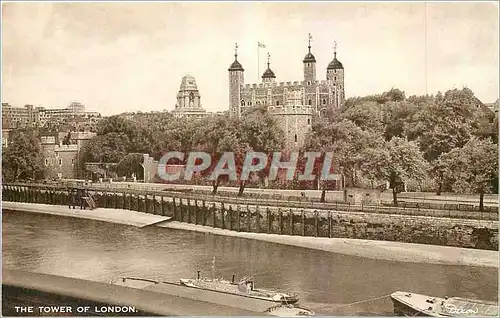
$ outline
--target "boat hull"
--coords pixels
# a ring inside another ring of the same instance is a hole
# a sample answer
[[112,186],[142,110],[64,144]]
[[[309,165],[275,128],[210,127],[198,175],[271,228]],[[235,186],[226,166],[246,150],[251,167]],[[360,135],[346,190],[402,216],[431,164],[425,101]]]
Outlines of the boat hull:
[[294,304],[300,299],[296,296],[282,293],[278,293],[266,290],[261,289],[257,289],[245,291],[238,290],[238,285],[230,282],[224,281],[210,282],[206,282],[198,280],[186,279],[180,279],[181,284],[187,287],[226,293],[263,300],[279,303],[290,304]]
[[489,316],[498,316],[498,304],[494,302],[472,299],[468,299],[457,297],[445,298],[441,298],[418,294],[404,292],[399,291],[390,295],[394,306],[394,314],[402,316],[419,316],[442,317],[466,317]]

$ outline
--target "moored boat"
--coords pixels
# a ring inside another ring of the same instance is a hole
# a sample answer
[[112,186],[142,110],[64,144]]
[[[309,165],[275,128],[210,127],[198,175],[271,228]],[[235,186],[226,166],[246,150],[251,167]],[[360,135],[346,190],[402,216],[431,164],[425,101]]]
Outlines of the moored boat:
[[308,309],[302,307],[286,304],[280,304],[282,305],[275,306],[268,309],[265,313],[269,315],[283,317],[290,317],[311,316],[315,316],[314,312]]
[[441,298],[399,291],[390,295],[394,306],[394,313],[403,316],[423,316],[438,317],[463,316],[467,317],[480,316],[499,316],[498,303],[490,301],[479,300],[456,297],[449,297]]
[[298,296],[294,294],[261,289],[256,289],[252,278],[246,277],[235,283],[233,274],[233,281],[229,281],[221,279],[200,278],[198,272],[198,278],[194,279],[180,279],[181,284],[188,287],[226,293],[275,302],[287,304],[291,304],[295,303],[299,300]]

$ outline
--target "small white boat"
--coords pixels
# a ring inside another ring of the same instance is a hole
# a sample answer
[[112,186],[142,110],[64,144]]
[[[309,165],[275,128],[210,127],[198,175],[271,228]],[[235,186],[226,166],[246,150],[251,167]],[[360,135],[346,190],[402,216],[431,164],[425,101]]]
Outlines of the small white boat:
[[250,277],[246,277],[239,281],[238,283],[234,282],[234,275],[232,282],[227,280],[219,279],[200,278],[198,274],[198,279],[180,279],[181,284],[187,287],[226,293],[275,302],[289,304],[296,303],[299,299],[297,295],[293,294],[268,290],[262,289],[256,289],[253,281]]
[[441,298],[399,291],[390,295],[394,306],[394,313],[403,316],[419,316],[442,317],[454,317],[495,316],[499,316],[498,303],[490,301],[460,298],[461,297]]
[[310,316],[314,316],[315,314],[314,312],[310,310],[305,308],[292,305],[282,304],[281,305],[275,306],[268,309],[265,313],[272,316],[285,317],[293,317]]

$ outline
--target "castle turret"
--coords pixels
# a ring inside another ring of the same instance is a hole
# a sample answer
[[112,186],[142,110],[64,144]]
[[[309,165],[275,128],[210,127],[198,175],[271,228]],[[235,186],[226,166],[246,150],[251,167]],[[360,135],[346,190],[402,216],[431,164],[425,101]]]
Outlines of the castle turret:
[[270,68],[270,55],[268,52],[267,56],[268,56],[267,68],[265,72],[263,73],[262,78],[262,82],[265,83],[270,83],[275,82],[276,77],[274,73]]
[[309,35],[309,39],[308,52],[304,58],[303,62],[304,66],[304,81],[305,81],[312,84],[312,83],[316,81],[316,60],[314,56],[311,52],[311,43],[312,37],[310,33]]
[[333,103],[335,107],[341,106],[344,101],[345,97],[344,90],[344,68],[341,62],[337,58],[337,45],[335,41],[334,46],[334,58],[329,64],[327,68],[327,75],[326,73],[327,80],[332,87],[333,95],[334,93],[333,99]]
[[241,113],[240,105],[241,95],[241,86],[244,85],[244,70],[242,66],[237,59],[238,56],[237,51],[239,45],[235,44],[235,59],[228,70],[229,72],[229,111],[231,115],[235,115],[239,117]]

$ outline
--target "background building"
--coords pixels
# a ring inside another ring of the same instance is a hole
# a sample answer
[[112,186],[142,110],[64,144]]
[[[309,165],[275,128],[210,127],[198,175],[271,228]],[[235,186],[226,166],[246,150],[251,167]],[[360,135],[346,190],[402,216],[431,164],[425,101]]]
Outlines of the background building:
[[177,102],[174,109],[171,113],[176,117],[180,117],[199,118],[203,117],[207,115],[206,110],[202,108],[201,101],[201,96],[197,87],[195,77],[187,75],[182,78],[180,87],[179,91],[177,95]]
[[33,107],[33,105],[26,105],[23,107],[16,107],[12,106],[7,103],[2,103],[2,127],[7,129],[22,128],[32,126],[45,127],[49,125],[57,125],[66,124],[77,130],[91,130],[101,118],[100,112],[86,112],[83,104],[76,102],[72,102],[67,108],[59,109],[46,109],[42,107]]

